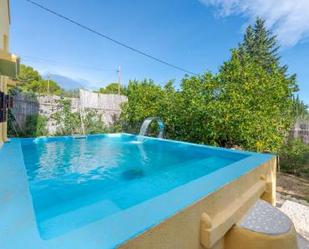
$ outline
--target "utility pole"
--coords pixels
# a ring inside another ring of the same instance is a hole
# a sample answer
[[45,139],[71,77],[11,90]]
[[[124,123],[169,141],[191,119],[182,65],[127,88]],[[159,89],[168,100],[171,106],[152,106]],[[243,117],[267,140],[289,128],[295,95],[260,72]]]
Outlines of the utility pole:
[[48,77],[47,84],[48,82],[47,88],[47,92],[49,96],[50,86],[50,75],[48,75]]
[[117,72],[118,76],[118,95],[120,95],[121,83],[121,67],[119,64]]

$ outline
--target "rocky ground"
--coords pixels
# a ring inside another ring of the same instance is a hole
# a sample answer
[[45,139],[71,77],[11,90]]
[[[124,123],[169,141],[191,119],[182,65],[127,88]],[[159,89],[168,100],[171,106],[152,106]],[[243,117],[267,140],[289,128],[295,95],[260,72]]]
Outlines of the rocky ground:
[[282,200],[289,200],[305,205],[309,206],[309,179],[302,178],[292,175],[278,172],[277,175],[277,191],[280,195],[279,196],[279,201]]
[[308,180],[290,175],[281,173],[278,173],[277,178],[277,207],[283,212],[290,217],[293,222],[298,233],[304,237],[305,239],[309,240],[309,180]]

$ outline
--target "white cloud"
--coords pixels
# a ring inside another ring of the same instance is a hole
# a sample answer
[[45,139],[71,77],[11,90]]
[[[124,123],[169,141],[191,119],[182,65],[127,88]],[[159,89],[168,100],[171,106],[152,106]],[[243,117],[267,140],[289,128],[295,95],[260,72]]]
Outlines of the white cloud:
[[219,8],[219,16],[240,15],[248,17],[251,21],[257,17],[265,19],[268,27],[272,28],[273,32],[276,34],[281,45],[285,47],[290,47],[307,38],[309,38],[309,0],[199,0],[206,5],[211,5]]

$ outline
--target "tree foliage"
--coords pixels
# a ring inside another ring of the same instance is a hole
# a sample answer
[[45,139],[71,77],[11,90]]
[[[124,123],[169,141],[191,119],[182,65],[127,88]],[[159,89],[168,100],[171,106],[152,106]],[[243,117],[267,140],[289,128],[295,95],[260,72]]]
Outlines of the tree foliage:
[[280,162],[281,170],[285,172],[294,174],[300,176],[309,177],[309,145],[304,143],[299,139],[289,139],[285,145],[281,148],[279,153],[280,157]]
[[83,133],[82,126],[82,119],[86,135],[87,134],[102,133],[109,131],[101,119],[101,115],[100,115],[93,110],[85,110],[81,117],[81,113],[72,110],[71,101],[70,99],[62,99],[59,103],[61,107],[59,111],[55,113],[52,117],[56,122],[57,128],[56,135],[64,135],[81,134]]
[[227,137],[230,141],[228,143],[240,145],[253,150],[262,151],[277,151],[283,143],[285,137],[293,122],[291,109],[292,107],[292,97],[295,90],[296,83],[283,75],[280,69],[273,64],[271,68],[272,73],[264,69],[263,65],[257,62],[249,56],[244,60],[239,58],[239,52],[234,49],[231,59],[222,66],[218,76],[222,90],[220,97],[220,101],[222,108],[222,117],[224,120],[224,125],[223,130],[226,130]]
[[11,137],[35,137],[44,136],[48,135],[47,124],[47,119],[45,116],[37,114],[27,116],[26,119],[25,126],[22,130],[17,124],[15,118],[9,110],[8,117],[8,136]]
[[293,97],[293,106],[292,113],[293,111],[293,116],[295,120],[299,118],[308,118],[309,116],[308,109],[308,105],[307,105],[301,100],[300,100],[298,95],[295,97]]
[[47,125],[47,118],[44,116],[37,114],[35,115],[33,115],[27,116],[26,120],[25,129],[23,132],[22,136],[25,137],[34,137],[45,136],[48,134]]
[[17,81],[18,79],[18,87],[21,91],[31,93],[44,94],[48,94],[61,95],[64,91],[55,81],[51,80],[44,80],[38,72],[31,67],[23,65],[21,65],[20,67],[20,71]]
[[281,66],[278,54],[278,47],[275,37],[265,28],[264,21],[258,18],[255,27],[249,26],[242,42],[238,49],[232,50],[231,58],[222,65],[218,73],[214,75],[210,73],[202,75],[184,78],[180,85],[180,89],[175,89],[171,82],[162,87],[147,79],[141,82],[133,81],[129,82],[127,93],[129,102],[123,106],[123,112],[121,118],[127,131],[137,131],[145,117],[158,116],[162,118],[166,125],[166,134],[169,138],[228,147],[239,146],[245,149],[260,151],[268,151],[277,152],[282,145],[293,121],[293,95],[297,88],[295,75],[286,75],[286,66]]
[[239,51],[235,50],[232,54],[231,59],[224,64],[217,75],[207,73],[201,76],[187,77],[183,79],[179,90],[175,89],[170,83],[162,87],[149,80],[139,82],[133,81],[128,84],[128,102],[123,108],[122,119],[125,125],[125,130],[136,132],[144,118],[151,116],[160,116],[166,124],[167,137],[182,140],[230,147],[236,145],[247,149],[261,151],[277,151],[284,141],[285,136],[291,125],[292,119],[291,110],[294,87],[286,80],[278,69],[271,74],[265,71],[262,66],[249,58],[244,61],[240,60]]
[[127,94],[127,90],[125,86],[119,85],[119,83],[111,83],[105,87],[101,88],[100,88],[98,92],[104,94],[116,94],[120,93],[121,95],[125,95]]
[[278,54],[279,46],[277,43],[276,36],[272,34],[272,32],[266,28],[265,22],[262,18],[257,18],[254,26],[249,25],[246,30],[243,41],[239,46],[240,54],[243,60],[246,60],[248,56],[257,63],[261,65],[265,70],[270,70],[274,67],[280,67],[280,57]]

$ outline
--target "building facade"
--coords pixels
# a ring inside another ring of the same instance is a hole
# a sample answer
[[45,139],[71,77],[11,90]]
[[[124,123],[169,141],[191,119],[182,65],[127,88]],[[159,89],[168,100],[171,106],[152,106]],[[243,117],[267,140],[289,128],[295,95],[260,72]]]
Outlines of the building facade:
[[11,54],[9,48],[9,39],[10,15],[10,4],[9,0],[0,0],[0,145],[7,140],[7,128],[8,110],[10,103],[8,93],[9,88],[15,85],[15,80],[17,76],[19,69],[19,58],[15,55]]
[[298,119],[295,124],[291,132],[291,133],[294,138],[298,138],[302,140],[304,143],[309,144],[309,119],[307,118],[301,118],[303,119]]

